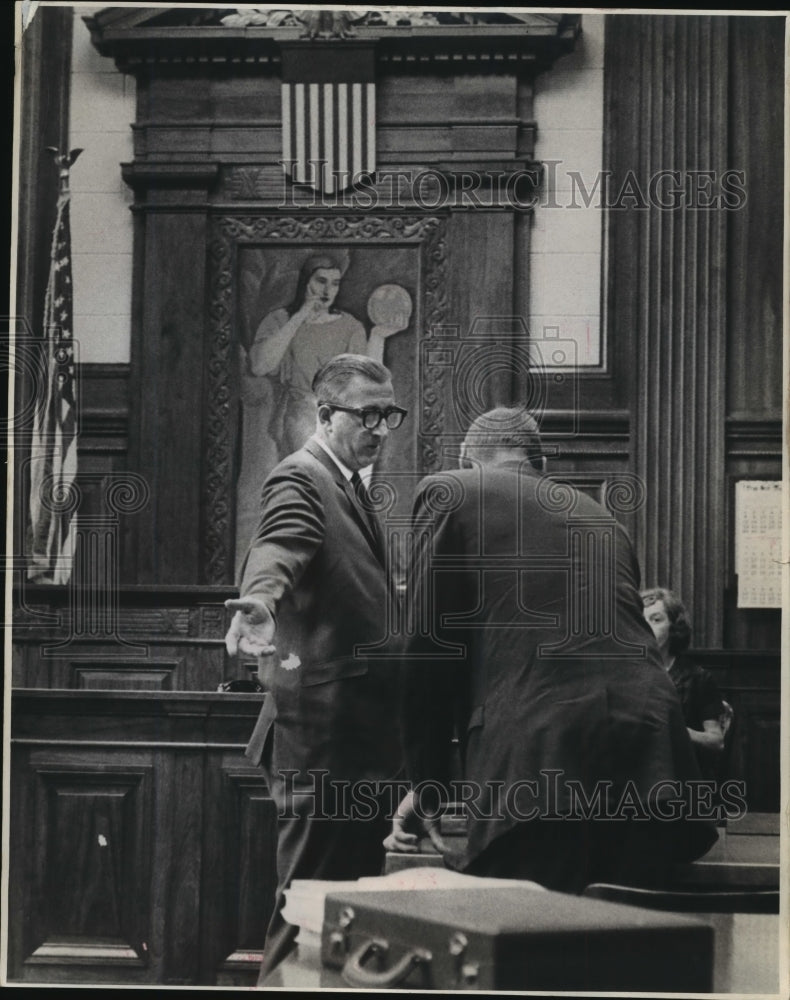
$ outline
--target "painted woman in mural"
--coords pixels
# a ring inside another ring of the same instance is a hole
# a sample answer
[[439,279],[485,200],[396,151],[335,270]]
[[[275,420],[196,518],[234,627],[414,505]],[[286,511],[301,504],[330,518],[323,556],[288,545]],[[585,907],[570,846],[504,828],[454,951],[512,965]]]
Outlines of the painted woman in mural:
[[275,411],[269,430],[279,447],[279,458],[298,449],[313,432],[315,425],[315,407],[311,389],[312,380],[317,370],[333,356],[343,353],[366,353],[367,336],[362,323],[349,313],[334,307],[346,266],[346,262],[326,254],[318,254],[307,259],[301,268],[294,298],[287,307],[276,309],[266,315],[258,327],[247,355],[247,374],[254,377],[270,376],[276,383]]
[[315,429],[316,409],[311,387],[314,374],[331,358],[342,353],[364,354],[383,362],[385,340],[408,326],[412,308],[411,296],[399,285],[381,285],[374,290],[368,301],[368,312],[372,325],[369,336],[362,322],[349,312],[335,306],[349,262],[347,252],[321,251],[308,257],[301,266],[293,297],[287,306],[275,308],[264,315],[247,350],[242,349],[241,366],[242,437],[237,509],[237,562],[244,553],[257,520],[260,485],[275,463],[300,448]]

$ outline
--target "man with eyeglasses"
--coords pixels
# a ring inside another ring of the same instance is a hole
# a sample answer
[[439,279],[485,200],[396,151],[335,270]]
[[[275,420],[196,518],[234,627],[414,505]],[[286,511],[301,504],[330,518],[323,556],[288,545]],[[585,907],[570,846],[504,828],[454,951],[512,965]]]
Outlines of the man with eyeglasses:
[[[366,658],[363,647],[378,643],[386,635],[388,606],[393,597],[382,531],[359,474],[378,460],[390,431],[400,426],[407,412],[396,405],[389,369],[364,355],[343,354],[331,359],[315,376],[312,387],[317,403],[316,431],[303,447],[280,463],[264,481],[259,527],[244,561],[239,599],[225,602],[235,613],[225,640],[230,656],[240,652],[259,655],[258,676],[267,694],[246,754],[263,768],[278,813],[277,894],[265,946],[259,984],[293,947],[297,930],[282,918],[283,893],[293,879],[352,879],[381,873],[389,814],[387,801],[375,799],[376,782],[390,790],[401,769],[396,661]],[[355,793],[364,787],[368,809],[360,808]]]

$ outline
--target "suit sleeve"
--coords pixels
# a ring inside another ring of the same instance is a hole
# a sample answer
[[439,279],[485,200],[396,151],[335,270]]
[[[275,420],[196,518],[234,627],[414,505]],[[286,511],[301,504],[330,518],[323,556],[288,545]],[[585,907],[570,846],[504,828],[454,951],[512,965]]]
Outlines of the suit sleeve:
[[450,574],[442,574],[441,584],[437,579],[436,556],[451,554],[455,547],[455,527],[450,513],[432,511],[425,498],[432,480],[422,483],[415,501],[412,521],[413,543],[409,556],[407,578],[407,601],[408,638],[403,648],[401,717],[407,773],[413,785],[426,781],[437,782],[447,789],[452,776],[452,739],[461,723],[459,718],[466,688],[464,665],[458,658],[442,659],[437,656],[441,643],[452,641],[441,625],[443,610],[459,607]]
[[275,618],[280,600],[294,589],[323,542],[325,533],[325,516],[322,501],[314,483],[304,470],[293,470],[271,476],[264,486],[261,502],[261,517],[258,529],[245,559],[241,576],[240,593],[242,597],[256,597],[262,599]]

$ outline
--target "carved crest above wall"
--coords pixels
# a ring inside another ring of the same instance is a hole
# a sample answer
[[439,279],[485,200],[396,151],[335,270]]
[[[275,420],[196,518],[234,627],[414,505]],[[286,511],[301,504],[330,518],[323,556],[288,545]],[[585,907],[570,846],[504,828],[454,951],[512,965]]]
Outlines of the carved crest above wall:
[[114,58],[120,70],[139,74],[158,64],[178,64],[198,61],[206,71],[221,64],[279,63],[279,43],[308,39],[317,45],[359,41],[376,44],[377,56],[385,61],[413,60],[418,64],[437,65],[449,59],[462,59],[453,65],[453,71],[478,71],[481,60],[499,69],[496,64],[517,59],[532,63],[538,72],[550,67],[556,58],[572,50],[582,27],[580,14],[428,10],[420,8],[381,8],[373,10],[242,8],[191,8],[187,7],[139,8],[109,7],[85,18],[94,45],[102,55]]

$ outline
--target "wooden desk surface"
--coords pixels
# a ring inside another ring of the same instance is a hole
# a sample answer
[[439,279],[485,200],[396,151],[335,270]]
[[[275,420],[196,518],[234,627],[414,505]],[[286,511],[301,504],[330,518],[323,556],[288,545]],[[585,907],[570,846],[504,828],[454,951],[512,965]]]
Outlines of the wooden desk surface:
[[719,839],[705,856],[690,864],[677,865],[673,871],[672,888],[690,888],[694,886],[723,890],[766,889],[778,889],[780,873],[780,837],[774,834],[736,834],[727,829],[720,833]]
[[297,946],[266,978],[264,988],[281,988],[294,990],[315,989],[352,989],[344,981],[338,971],[323,967],[321,963],[320,952],[316,949]]
[[729,821],[726,829],[729,835],[753,835],[780,836],[780,815],[776,813],[748,813],[739,819]]
[[[749,814],[721,829],[718,840],[707,854],[693,863],[675,866],[672,877],[672,888],[690,888],[694,886],[720,890],[757,889],[778,889],[780,868],[780,818],[778,814],[757,813]],[[421,852],[413,855],[390,852],[386,855],[385,874],[416,866],[444,865],[441,857],[426,838],[421,844]]]

